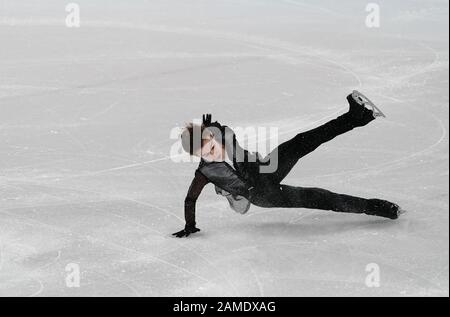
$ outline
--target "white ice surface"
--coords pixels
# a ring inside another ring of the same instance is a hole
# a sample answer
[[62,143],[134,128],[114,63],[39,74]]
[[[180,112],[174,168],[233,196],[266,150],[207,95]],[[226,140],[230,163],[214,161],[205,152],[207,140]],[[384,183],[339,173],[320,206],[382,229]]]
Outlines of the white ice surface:
[[[194,295],[216,296],[388,295],[397,296],[424,295],[449,296],[449,181],[448,1],[381,1],[381,29],[365,28],[365,1],[298,0],[132,1],[77,1],[81,6],[81,29],[66,29],[63,1],[27,1],[5,0],[0,2],[0,295],[40,296],[121,295],[129,296]],[[197,165],[174,163],[167,157],[174,141],[169,138],[170,129],[210,111],[216,119],[233,126],[278,126],[281,141],[334,117],[346,110],[345,95],[357,88],[377,103],[389,117],[327,143],[300,162],[285,182],[292,185],[320,187],[347,194],[388,199],[402,205],[409,213],[398,221],[304,209],[262,209],[253,207],[245,217],[232,212],[209,185],[198,201],[197,222],[202,231],[189,239],[173,239],[170,234],[183,228],[183,199]],[[79,263],[82,272],[80,289],[65,287],[66,264]],[[365,285],[368,263],[377,263],[380,268],[380,288],[370,288]]]

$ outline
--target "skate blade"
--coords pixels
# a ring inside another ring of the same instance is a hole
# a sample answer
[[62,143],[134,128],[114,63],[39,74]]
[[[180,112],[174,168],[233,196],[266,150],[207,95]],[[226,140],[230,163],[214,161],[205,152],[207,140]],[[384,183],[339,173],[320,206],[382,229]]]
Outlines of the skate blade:
[[356,90],[354,90],[352,94],[353,99],[359,103],[361,105],[366,106],[372,108],[374,118],[381,117],[386,118],[386,116],[370,99],[360,92]]
[[400,216],[406,214],[407,212],[406,210],[400,207],[399,208],[397,212],[397,215]]

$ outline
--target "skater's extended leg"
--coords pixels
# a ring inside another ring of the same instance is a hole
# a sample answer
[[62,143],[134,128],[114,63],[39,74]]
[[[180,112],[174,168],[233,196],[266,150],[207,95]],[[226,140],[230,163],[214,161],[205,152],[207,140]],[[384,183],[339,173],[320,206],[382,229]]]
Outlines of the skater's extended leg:
[[284,143],[279,146],[267,156],[266,160],[278,160],[277,165],[278,167],[276,171],[268,175],[264,175],[265,179],[269,179],[272,183],[280,183],[288,174],[298,161],[299,159],[313,151],[322,144],[331,140],[337,136],[345,133],[357,127],[363,126],[375,119],[371,110],[365,108],[354,101],[350,95],[348,99],[350,106],[350,110],[337,118],[332,120],[317,128],[298,134],[292,139]]
[[255,194],[251,199],[253,204],[262,207],[289,208],[306,208],[313,209],[330,210],[338,212],[353,213],[364,213],[370,215],[374,215],[394,219],[398,218],[399,206],[386,200],[374,199],[368,199],[342,194],[335,193],[321,188],[295,187],[286,185],[280,185],[269,187]]

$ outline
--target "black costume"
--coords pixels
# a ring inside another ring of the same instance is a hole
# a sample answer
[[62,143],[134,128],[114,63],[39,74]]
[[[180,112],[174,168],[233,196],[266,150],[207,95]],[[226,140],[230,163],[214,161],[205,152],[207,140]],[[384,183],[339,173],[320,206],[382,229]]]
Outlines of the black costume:
[[[230,204],[234,208],[233,202],[246,201],[259,207],[306,208],[327,210],[350,213],[362,213],[396,219],[398,215],[399,206],[386,200],[361,198],[347,195],[334,193],[324,189],[316,188],[295,187],[281,184],[281,183],[298,161],[302,157],[313,151],[322,144],[357,127],[362,127],[375,119],[372,111],[356,103],[351,96],[347,96],[350,106],[350,111],[321,126],[306,132],[300,133],[290,140],[280,145],[265,158],[261,159],[258,154],[251,153],[240,147],[231,129],[216,122],[212,123],[206,120],[206,126],[219,130],[228,155],[233,158],[233,169],[227,162],[207,162],[202,160],[189,189],[185,202],[185,217],[186,223],[184,235],[198,231],[195,227],[195,207],[197,199],[205,186],[211,182],[216,186],[216,192],[229,198]],[[260,173],[260,165],[269,164],[276,154],[278,158],[278,168],[273,173]],[[244,214],[248,209],[248,207],[238,211]]]

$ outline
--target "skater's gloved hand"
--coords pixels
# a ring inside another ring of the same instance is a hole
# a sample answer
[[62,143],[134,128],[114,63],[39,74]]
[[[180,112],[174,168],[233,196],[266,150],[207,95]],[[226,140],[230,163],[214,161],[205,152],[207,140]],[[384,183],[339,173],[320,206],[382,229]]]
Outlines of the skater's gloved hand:
[[178,232],[171,234],[179,238],[187,237],[191,234],[200,231],[201,230],[195,227],[184,227],[186,228]]

